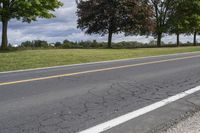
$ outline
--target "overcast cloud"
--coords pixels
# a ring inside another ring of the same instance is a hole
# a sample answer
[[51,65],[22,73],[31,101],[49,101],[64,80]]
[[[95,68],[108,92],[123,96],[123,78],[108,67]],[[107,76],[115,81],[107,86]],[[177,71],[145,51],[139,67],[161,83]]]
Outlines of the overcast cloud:
[[[71,41],[78,41],[85,40],[83,41],[89,40],[106,41],[107,37],[103,37],[98,35],[91,35],[93,36],[86,35],[81,31],[76,28],[77,27],[76,22],[77,18],[75,13],[76,11],[76,5],[75,0],[61,0],[64,4],[64,6],[55,12],[56,18],[55,18],[48,20],[39,19],[37,22],[34,22],[30,24],[24,23],[14,20],[12,20],[9,24],[9,29],[8,33],[9,35],[9,42],[13,44],[20,44],[22,41],[39,39],[43,40],[47,40],[49,42],[63,41],[63,40],[67,39]],[[125,37],[122,35],[114,35],[113,39],[115,42],[124,41],[131,41],[148,42],[152,40],[153,40],[153,36],[148,38],[144,36],[131,36]],[[175,42],[175,39],[176,40],[174,36],[167,36],[162,40],[165,42]],[[186,37],[182,36],[181,39],[182,42],[192,41],[192,36]],[[200,37],[198,37],[198,41],[200,41]]]

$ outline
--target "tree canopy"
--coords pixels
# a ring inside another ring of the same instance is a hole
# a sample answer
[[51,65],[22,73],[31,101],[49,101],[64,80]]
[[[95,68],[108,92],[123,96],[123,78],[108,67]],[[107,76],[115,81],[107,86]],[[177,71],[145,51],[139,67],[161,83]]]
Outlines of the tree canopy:
[[90,0],[84,1],[86,0],[80,0],[78,3],[77,7],[78,7],[77,13],[78,17],[78,28],[85,31],[88,34],[99,34],[103,35],[108,34],[108,47],[111,47],[112,36],[114,33],[127,32],[137,32],[139,31],[144,32],[144,28],[146,30],[148,26],[147,22],[149,22],[151,15],[146,9],[151,9],[146,7],[144,8],[143,9],[144,3],[145,5],[144,1],[138,0]]
[[[197,36],[200,32],[200,0],[75,0],[77,3],[77,14],[78,18],[77,23],[77,28],[81,29],[87,34],[99,34],[103,36],[108,34],[108,47],[111,47],[112,38],[113,34],[122,33],[126,35],[148,35],[150,34],[157,38],[157,46],[161,46],[162,40],[162,36],[166,34],[177,34],[177,45],[179,45],[179,38],[180,34],[185,34],[194,35],[194,45],[197,45]],[[33,21],[37,21],[38,18],[44,18],[49,19],[55,17],[53,11],[63,5],[59,0],[0,0],[0,20],[2,23],[2,41],[1,48],[6,49],[8,45],[7,31],[8,27],[8,22],[13,19],[29,23]]]
[[0,3],[0,19],[2,23],[2,43],[1,48],[6,50],[8,42],[7,41],[7,33],[8,21],[11,19],[15,19],[30,23],[32,21],[36,21],[38,17],[39,18],[50,18],[54,17],[53,12],[56,8],[58,8],[63,5],[62,4],[59,0],[1,0]]
[[157,46],[160,47],[161,45],[162,40],[161,42],[161,40],[164,32],[165,34],[167,31],[167,23],[170,16],[172,10],[171,10],[173,6],[177,1],[175,0],[149,0],[150,5],[152,5],[154,9],[154,19],[156,27],[155,30],[154,35],[156,36],[157,40]]
[[168,29],[169,33],[175,33],[177,36],[177,45],[179,45],[179,34],[183,33],[190,34],[194,34],[194,45],[196,45],[196,36],[197,34],[200,30],[200,1],[198,0],[174,0],[176,1],[171,8],[169,17],[168,22]]
[[181,5],[180,3],[180,8],[177,10],[180,10],[182,12],[182,16],[183,20],[182,22],[184,26],[185,30],[186,28],[186,33],[191,34],[193,33],[194,35],[194,45],[197,45],[196,38],[198,32],[199,34],[200,30],[200,1],[198,0],[182,0]]
[[168,19],[166,23],[167,23],[167,32],[170,34],[176,34],[177,38],[177,46],[181,45],[180,44],[180,34],[185,33],[186,31],[186,30],[183,24],[184,18],[182,14],[183,14],[181,5],[183,1],[181,0],[175,0],[175,2],[170,6],[169,11]]

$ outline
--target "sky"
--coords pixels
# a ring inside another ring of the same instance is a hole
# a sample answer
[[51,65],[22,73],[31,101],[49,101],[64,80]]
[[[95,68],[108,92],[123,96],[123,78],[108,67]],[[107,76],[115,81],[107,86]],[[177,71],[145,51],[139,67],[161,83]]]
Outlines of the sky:
[[[9,23],[9,31],[8,29],[9,42],[12,44],[19,44],[24,41],[29,40],[35,40],[39,39],[42,40],[46,40],[51,43],[59,41],[61,42],[66,39],[72,41],[79,41],[96,40],[100,42],[105,41],[107,40],[107,36],[93,35],[87,35],[82,31],[78,29],[77,28],[77,24],[76,19],[77,21],[76,12],[76,5],[75,0],[61,0],[64,4],[64,6],[60,8],[55,11],[56,18],[50,19],[49,20],[43,19],[37,19],[39,20],[30,24],[19,22],[21,21],[11,20]],[[113,41],[115,42],[126,41],[136,41],[146,43],[147,43],[155,38],[152,37],[140,36],[130,36],[124,37],[123,33],[118,35],[114,35],[113,37]],[[165,43],[174,42],[176,41],[176,37],[174,36],[166,36],[162,39]],[[185,42],[192,41],[193,36],[181,36],[181,42]],[[200,41],[200,37],[198,35],[198,41]]]

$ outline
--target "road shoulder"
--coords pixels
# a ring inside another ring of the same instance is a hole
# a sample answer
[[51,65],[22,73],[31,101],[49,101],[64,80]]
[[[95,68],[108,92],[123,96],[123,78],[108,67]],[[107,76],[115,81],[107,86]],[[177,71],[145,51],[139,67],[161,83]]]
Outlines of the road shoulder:
[[165,133],[196,133],[200,132],[200,112],[198,112],[196,113],[192,116],[184,120],[170,128],[166,131],[162,132]]
[[163,132],[164,133],[178,123],[194,115],[195,113],[200,111],[200,92],[196,92],[198,93],[193,94],[182,99],[172,103],[168,105],[151,112],[132,120],[114,128],[105,132],[106,133],[123,133],[121,132],[130,133],[159,133]]
[[13,73],[26,72],[37,71],[44,70],[55,69],[59,69],[67,67],[75,67],[77,66],[92,65],[106,63],[113,63],[123,61],[137,60],[144,59],[158,58],[174,56],[181,56],[193,54],[199,54],[200,52],[200,51],[194,51],[196,52],[191,52],[179,53],[171,54],[167,54],[152,56],[147,56],[132,58],[117,59],[111,60],[105,60],[94,62],[81,63],[77,64],[72,64],[64,65],[44,67],[35,68],[25,69],[14,70],[6,71],[0,71],[0,74],[6,74]]

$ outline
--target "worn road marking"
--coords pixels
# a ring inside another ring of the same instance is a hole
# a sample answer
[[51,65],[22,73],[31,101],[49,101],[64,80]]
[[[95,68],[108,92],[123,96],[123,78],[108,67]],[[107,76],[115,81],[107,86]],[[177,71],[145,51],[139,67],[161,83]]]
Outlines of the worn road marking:
[[16,84],[23,83],[31,82],[36,81],[51,79],[55,78],[66,77],[78,75],[91,73],[98,72],[113,70],[125,68],[134,67],[147,65],[161,63],[175,61],[194,58],[200,57],[200,55],[194,55],[196,56],[181,57],[179,58],[169,59],[157,61],[148,62],[135,64],[127,65],[112,67],[100,69],[92,70],[84,71],[80,72],[70,73],[58,75],[49,76],[45,77],[36,78],[21,80],[15,81],[5,82],[1,82],[0,85],[1,86]]
[[133,120],[133,119],[148,113],[162,107],[167,105],[178,100],[183,98],[196,92],[200,91],[200,86],[197,87],[184,92],[178,94],[174,96],[168,98],[161,101],[145,107],[135,111],[129,113],[124,115],[111,120],[106,122],[90,128],[80,132],[78,133],[100,133],[108,130],[122,124],[131,120]]

